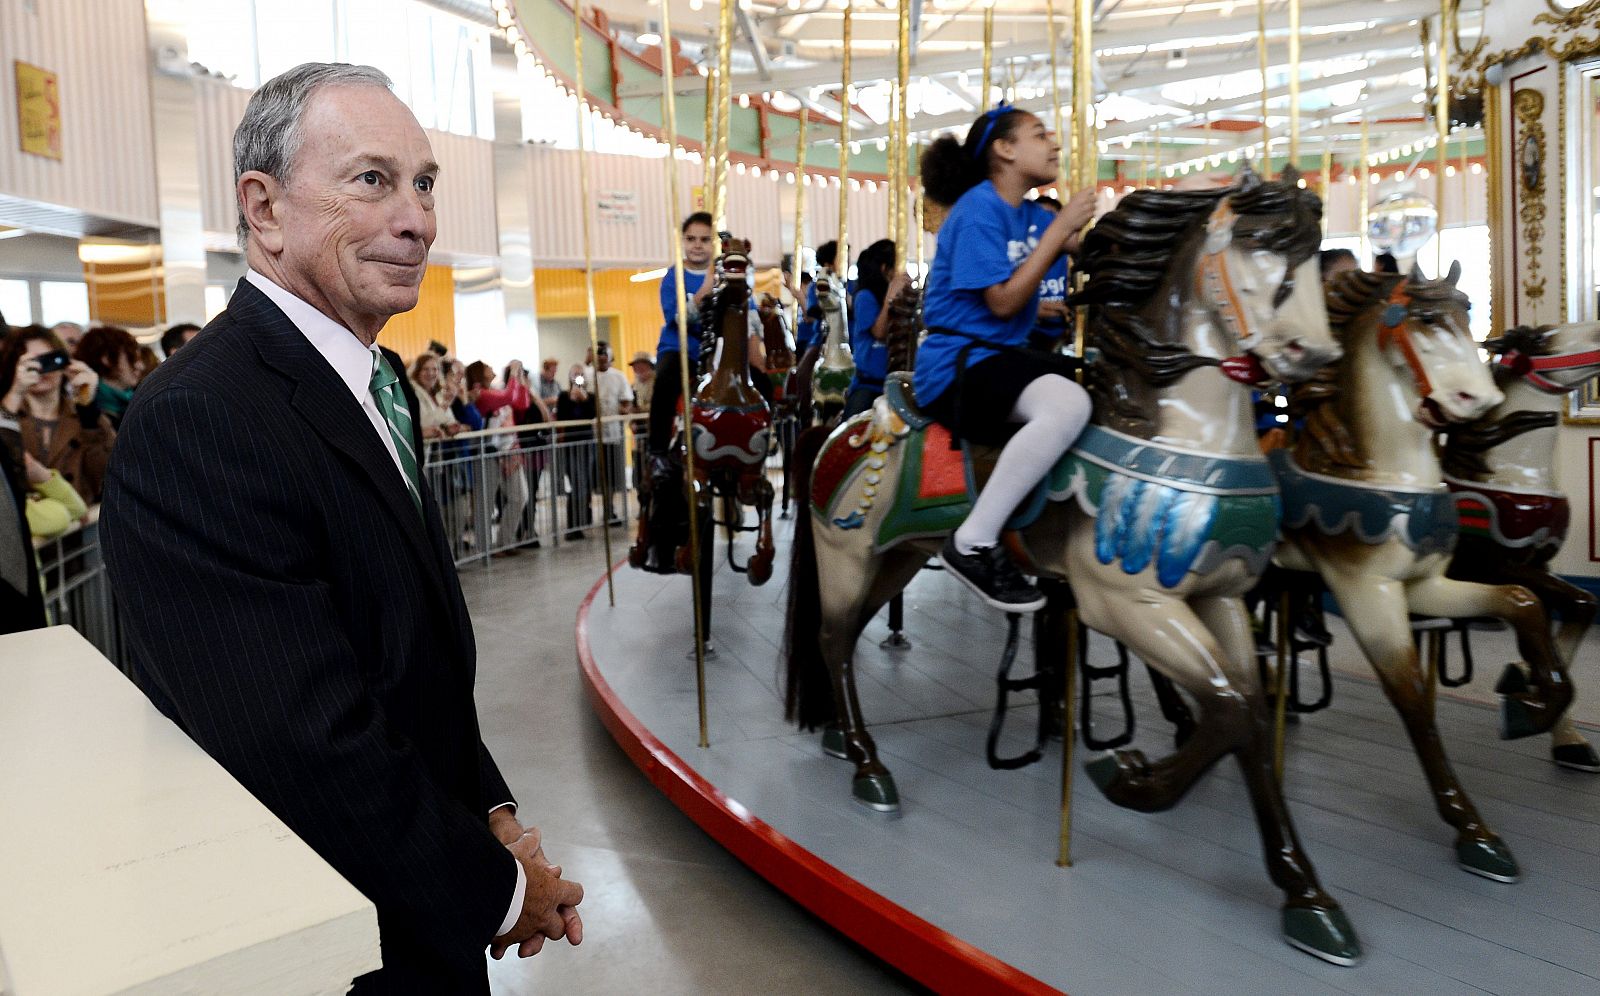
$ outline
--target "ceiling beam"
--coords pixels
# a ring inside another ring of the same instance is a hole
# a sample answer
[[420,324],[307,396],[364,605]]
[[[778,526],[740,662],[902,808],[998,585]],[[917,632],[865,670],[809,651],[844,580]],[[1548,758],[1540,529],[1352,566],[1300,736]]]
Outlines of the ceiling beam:
[[772,73],[770,62],[758,28],[750,14],[742,5],[735,5],[735,13],[741,30],[746,36],[756,68],[756,74],[759,79],[765,81],[770,80]]

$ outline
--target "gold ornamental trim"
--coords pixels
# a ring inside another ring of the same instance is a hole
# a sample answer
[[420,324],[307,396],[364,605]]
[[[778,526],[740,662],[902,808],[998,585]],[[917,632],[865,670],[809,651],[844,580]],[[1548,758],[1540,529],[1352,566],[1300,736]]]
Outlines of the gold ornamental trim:
[[1547,144],[1543,122],[1545,96],[1540,90],[1518,90],[1513,96],[1513,110],[1517,125],[1515,142],[1511,152],[1514,164],[1516,195],[1521,208],[1519,212],[1527,271],[1522,283],[1523,294],[1530,301],[1542,300],[1548,282],[1540,272],[1546,210],[1545,202],[1546,176],[1551,165],[1547,160]]

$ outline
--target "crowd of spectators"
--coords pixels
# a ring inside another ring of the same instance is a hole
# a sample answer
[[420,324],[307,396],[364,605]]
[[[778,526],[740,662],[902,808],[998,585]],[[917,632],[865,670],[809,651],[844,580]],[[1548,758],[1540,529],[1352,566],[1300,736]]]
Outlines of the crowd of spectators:
[[[441,511],[465,550],[485,542],[511,556],[522,545],[539,545],[535,517],[526,513],[548,469],[552,496],[565,495],[566,536],[578,539],[593,524],[592,495],[600,488],[594,447],[553,444],[594,441],[594,425],[559,425],[537,432],[501,432],[486,436],[458,438],[480,430],[582,421],[648,410],[654,375],[654,357],[641,351],[632,358],[633,383],[613,363],[608,344],[602,343],[561,375],[561,361],[548,356],[534,375],[516,360],[498,372],[483,362],[464,363],[438,344],[413,360],[408,370],[428,459],[447,462],[447,470],[436,479]],[[162,333],[157,351],[124,329],[106,325],[85,328],[72,322],[11,328],[0,315],[0,621],[0,633],[45,625],[35,547],[89,520],[99,500],[119,424],[140,382],[164,359],[171,358],[202,330],[196,324],[178,324]],[[624,430],[620,422],[608,422],[602,431],[609,488],[602,502],[607,523],[622,523],[615,500],[625,487]],[[492,509],[487,532],[474,523],[474,508]]]

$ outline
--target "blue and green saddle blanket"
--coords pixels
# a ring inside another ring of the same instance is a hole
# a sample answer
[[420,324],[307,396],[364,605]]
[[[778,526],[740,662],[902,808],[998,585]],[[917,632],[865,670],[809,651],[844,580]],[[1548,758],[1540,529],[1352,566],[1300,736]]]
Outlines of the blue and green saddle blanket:
[[1288,450],[1275,450],[1269,458],[1282,490],[1285,527],[1293,530],[1310,526],[1326,536],[1353,534],[1362,544],[1377,545],[1396,538],[1419,556],[1454,551],[1460,522],[1454,497],[1443,483],[1433,488],[1411,488],[1365,484],[1307,471],[1296,464]]

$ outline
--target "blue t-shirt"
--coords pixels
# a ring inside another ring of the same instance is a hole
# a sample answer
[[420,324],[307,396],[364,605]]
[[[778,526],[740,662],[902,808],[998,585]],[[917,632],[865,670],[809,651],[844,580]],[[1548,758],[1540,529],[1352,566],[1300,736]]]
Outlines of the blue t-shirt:
[[[796,354],[802,354],[815,342],[817,331],[817,323],[814,319],[808,318],[803,315],[798,325],[795,340]],[[817,295],[815,281],[807,287],[803,312],[808,313],[817,306]]]
[[[1037,315],[1037,295],[1013,317],[1004,320],[990,311],[983,298],[984,289],[1005,282],[1028,257],[1055,216],[1049,209],[1027,199],[1015,208],[1003,200],[987,179],[960,197],[941,226],[924,296],[924,324],[930,331],[919,347],[915,369],[914,391],[920,404],[930,404],[954,383],[958,354],[969,342],[961,337],[932,333],[932,329],[947,328],[995,342],[1019,346],[1025,343]],[[993,349],[975,345],[968,354],[968,367],[998,353]]]
[[[676,268],[669,267],[660,287],[660,299],[664,320],[657,351],[658,364],[663,353],[679,351],[677,313]],[[685,299],[691,298],[700,288],[708,277],[710,270],[698,272],[686,268],[684,272]],[[690,340],[688,352],[691,363],[698,361],[700,343],[693,321],[689,325]]]
[[881,310],[881,304],[871,290],[864,289],[857,292],[852,302],[850,342],[855,366],[855,375],[850,388],[865,386],[881,389],[887,373],[888,351],[886,342],[875,339],[870,332]]
[[[1064,253],[1048,271],[1041,285],[1038,303],[1064,303],[1068,282],[1068,258]],[[1041,316],[1036,318],[1035,329],[1052,338],[1060,335],[1068,326],[1065,314],[1057,316]]]

